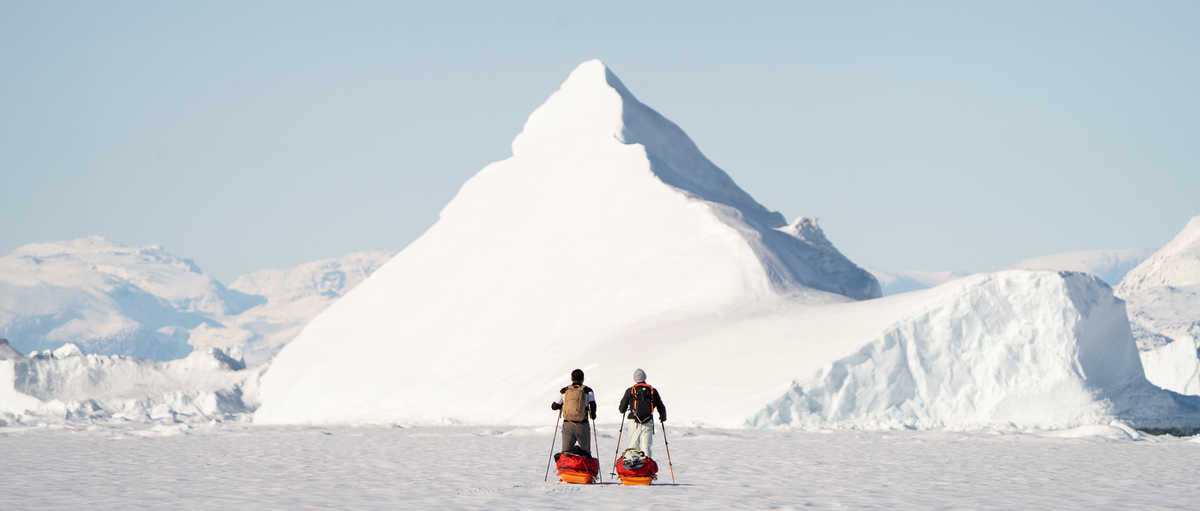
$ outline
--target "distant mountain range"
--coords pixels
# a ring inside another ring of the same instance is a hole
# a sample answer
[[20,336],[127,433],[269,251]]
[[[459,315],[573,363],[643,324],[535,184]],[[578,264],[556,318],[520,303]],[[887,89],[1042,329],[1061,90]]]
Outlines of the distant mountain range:
[[160,246],[130,247],[95,236],[68,241],[25,245],[0,259],[0,338],[7,338],[15,349],[25,352],[56,349],[69,341],[87,353],[128,355],[157,360],[185,358],[195,348],[217,347],[244,354],[252,363],[261,363],[299,331],[303,324],[389,259],[391,252],[361,252],[306,264],[285,270],[267,270],[241,276],[230,287],[205,274],[192,260],[177,256]]

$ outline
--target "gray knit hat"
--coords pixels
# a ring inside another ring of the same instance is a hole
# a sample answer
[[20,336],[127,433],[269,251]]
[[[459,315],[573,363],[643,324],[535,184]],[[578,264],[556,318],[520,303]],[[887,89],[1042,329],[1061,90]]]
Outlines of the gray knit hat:
[[645,372],[640,368],[639,368],[634,371],[633,376],[634,381],[638,383],[644,383],[646,378]]

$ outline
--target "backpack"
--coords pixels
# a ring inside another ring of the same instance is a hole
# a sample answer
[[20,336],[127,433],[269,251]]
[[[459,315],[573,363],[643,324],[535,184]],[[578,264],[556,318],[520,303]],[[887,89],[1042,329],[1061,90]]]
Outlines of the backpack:
[[563,394],[563,406],[562,408],[563,416],[566,420],[579,422],[587,419],[587,399],[585,387],[581,384],[572,384],[564,389]]
[[644,383],[637,383],[629,389],[633,399],[633,403],[630,409],[634,419],[640,423],[644,423],[653,419],[653,400],[655,392],[654,388],[648,384]]

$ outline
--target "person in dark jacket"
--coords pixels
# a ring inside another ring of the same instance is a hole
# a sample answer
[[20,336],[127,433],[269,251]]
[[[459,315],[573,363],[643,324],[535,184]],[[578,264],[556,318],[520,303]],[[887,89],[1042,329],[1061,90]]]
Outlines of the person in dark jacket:
[[626,390],[619,405],[619,411],[624,414],[628,409],[629,428],[631,436],[631,442],[628,448],[641,450],[647,458],[652,458],[651,451],[654,431],[653,416],[653,411],[657,409],[660,422],[666,422],[666,408],[657,389],[645,383],[646,373],[640,368],[635,370],[633,376],[635,384]]
[[591,457],[591,433],[588,418],[595,420],[597,407],[593,390],[583,384],[584,374],[581,369],[576,369],[571,372],[571,385],[561,389],[559,398],[551,404],[551,410],[562,410],[563,423],[562,428],[562,452],[567,452],[573,450],[581,451]]

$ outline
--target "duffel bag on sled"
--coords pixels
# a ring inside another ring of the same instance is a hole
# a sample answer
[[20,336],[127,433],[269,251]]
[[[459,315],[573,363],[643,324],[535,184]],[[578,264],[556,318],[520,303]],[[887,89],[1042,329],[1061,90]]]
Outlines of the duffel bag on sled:
[[628,485],[649,485],[657,477],[658,467],[656,462],[651,458],[646,457],[642,450],[632,449],[627,449],[617,461],[615,467],[617,473],[623,484]]
[[563,482],[578,484],[592,484],[598,476],[599,470],[599,460],[586,455],[585,453],[568,451],[563,453],[554,454],[558,475]]

